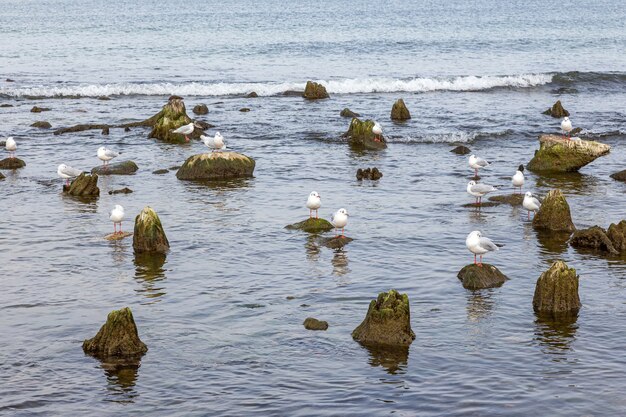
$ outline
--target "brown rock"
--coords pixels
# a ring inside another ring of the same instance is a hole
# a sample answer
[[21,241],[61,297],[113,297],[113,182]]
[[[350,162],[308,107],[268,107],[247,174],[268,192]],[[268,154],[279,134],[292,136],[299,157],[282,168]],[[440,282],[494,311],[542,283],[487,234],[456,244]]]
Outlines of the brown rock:
[[405,294],[399,294],[396,290],[391,290],[387,293],[380,293],[376,300],[371,301],[365,318],[361,324],[352,332],[352,337],[357,341],[367,345],[385,345],[406,346],[410,345],[415,338],[415,335],[411,328],[410,319],[410,309],[408,296]]
[[564,316],[577,314],[581,306],[578,292],[579,278],[575,269],[569,267],[562,261],[556,261],[550,268],[541,275],[537,281],[533,301],[533,308],[537,314],[549,316]]
[[120,310],[113,311],[108,315],[106,323],[102,326],[96,336],[83,342],[83,349],[85,353],[104,360],[112,358],[129,358],[140,357],[146,353],[148,348],[139,338],[136,325],[130,308],[127,307]]
[[159,253],[166,253],[169,249],[169,242],[165,234],[160,220],[156,212],[150,207],[145,207],[140,214],[136,217],[135,222],[133,240],[133,248],[136,253],[154,252]]
[[64,186],[63,189],[66,193],[73,196],[82,197],[95,197],[100,195],[100,191],[97,185],[98,179],[98,175],[96,174],[90,175],[85,173],[81,173],[80,175],[71,182],[69,186]]
[[626,182],[626,170],[622,170],[622,171],[617,172],[610,175],[610,177],[614,179],[619,181]]
[[252,177],[255,166],[255,161],[251,158],[235,152],[212,152],[202,154],[194,155],[188,158],[176,174],[177,178],[181,180],[220,180],[224,179]]
[[327,330],[328,328],[328,323],[325,321],[321,321],[317,319],[310,317],[305,319],[303,323],[304,327],[308,330]]
[[209,111],[207,106],[204,104],[199,104],[193,107],[193,113],[199,115],[204,115],[208,114]]
[[124,188],[116,190],[113,190],[109,191],[110,196],[111,195],[120,194],[128,194],[133,192],[134,191],[127,187],[124,187]]
[[238,110],[241,112],[250,112],[250,108],[242,108]]
[[573,232],[575,227],[572,221],[569,206],[564,196],[559,189],[549,191],[542,204],[539,210],[534,217],[533,222],[533,227],[540,229],[546,229],[554,231],[569,232]]
[[32,127],[44,129],[47,129],[51,128],[51,124],[49,122],[45,121],[37,121],[30,125]]
[[246,98],[257,98],[258,96],[259,95],[255,92],[254,91],[250,92],[247,96],[246,94]]
[[307,81],[306,87],[304,92],[302,96],[306,99],[312,100],[329,98],[329,94],[327,92],[325,87],[321,84],[311,81]]
[[355,118],[360,117],[360,114],[353,112],[348,108],[344,108],[340,113],[341,118],[342,117],[346,117]]
[[508,279],[499,269],[492,265],[484,263],[480,266],[475,264],[469,264],[462,268],[457,275],[457,278],[462,281],[463,287],[470,290],[475,290],[495,287],[499,287],[505,283]]
[[618,252],[622,252],[626,251],[626,220],[622,220],[617,224],[611,224],[607,231],[607,235],[611,242],[613,246]]
[[362,121],[357,118],[353,118],[348,130],[341,136],[348,139],[348,142],[351,147],[360,150],[365,149],[378,150],[387,148],[387,144],[384,136],[377,138],[372,131],[375,124],[373,120],[369,120]]
[[581,168],[598,158],[607,154],[610,152],[610,146],[599,142],[582,140],[568,140],[559,135],[548,134],[539,136],[540,148],[536,150],[534,156],[527,166],[529,170],[537,172],[576,172]]
[[468,148],[464,146],[458,146],[453,149],[450,152],[461,155],[465,155],[471,153],[471,150]]
[[14,170],[15,169],[23,168],[26,164],[24,161],[16,157],[12,158],[6,158],[2,160],[0,160],[0,169]]
[[552,107],[543,112],[543,114],[549,115],[555,118],[561,118],[571,115],[568,111],[564,109],[559,99]]
[[35,106],[30,110],[30,111],[34,113],[39,113],[44,111],[48,111],[51,109],[49,108],[42,108]]
[[391,115],[391,119],[401,121],[411,119],[410,113],[403,100],[404,99],[399,99],[392,105]]
[[571,246],[579,248],[587,248],[599,250],[607,252],[611,254],[617,254],[619,253],[612,244],[611,240],[607,235],[605,230],[598,226],[594,226],[589,229],[575,230],[570,240]]

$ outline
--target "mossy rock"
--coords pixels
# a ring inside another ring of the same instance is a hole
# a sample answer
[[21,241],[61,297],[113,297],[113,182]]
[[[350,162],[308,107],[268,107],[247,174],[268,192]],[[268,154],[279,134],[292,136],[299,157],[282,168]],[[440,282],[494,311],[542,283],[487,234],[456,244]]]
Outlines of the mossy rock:
[[133,193],[133,190],[127,187],[124,187],[124,188],[116,190],[113,190],[109,191],[109,195],[122,194],[126,194]]
[[36,113],[40,113],[46,111],[50,111],[50,108],[46,108],[35,106],[32,108],[31,108],[30,112]]
[[205,105],[207,104],[199,104],[195,106],[194,106],[193,110],[192,110],[194,114],[200,115],[204,115],[208,114],[209,111],[207,106]]
[[415,338],[415,335],[411,328],[409,299],[407,294],[400,294],[395,290],[390,290],[379,294],[376,300],[371,301],[365,318],[361,324],[352,332],[353,339],[363,344],[371,345],[409,346]]
[[475,264],[469,264],[462,268],[457,275],[458,279],[462,281],[463,287],[470,290],[477,290],[502,286],[508,279],[499,269],[492,265],[484,263],[480,266]]
[[340,249],[355,239],[345,236],[336,236],[334,237],[324,238],[320,238],[318,242],[320,245],[326,247],[330,249]]
[[307,81],[304,92],[302,95],[305,99],[313,100],[320,99],[324,99],[329,98],[329,94],[327,92],[326,88],[321,84],[311,81]]
[[334,226],[328,221],[322,218],[308,218],[306,220],[286,226],[285,228],[291,230],[301,230],[308,233],[312,233],[316,234],[326,232],[334,229]]
[[535,172],[576,172],[581,168],[598,158],[610,152],[610,146],[605,144],[593,141],[577,140],[569,140],[558,135],[539,135],[540,147],[536,152],[534,156],[527,166],[528,169]]
[[166,174],[170,172],[169,169],[160,169],[153,171],[152,174],[159,175],[161,175]]
[[340,112],[340,116],[342,117],[346,117],[355,118],[360,117],[360,114],[356,113],[352,111],[348,108],[346,107]]
[[308,330],[327,330],[328,328],[328,323],[325,321],[321,321],[317,319],[310,317],[305,319],[303,323],[304,327]]
[[549,191],[542,204],[539,210],[533,218],[533,227],[537,229],[545,229],[553,231],[566,232],[572,232],[576,229],[572,221],[569,206],[564,196],[559,189]]
[[536,313],[542,315],[556,317],[577,314],[581,306],[578,292],[579,278],[575,269],[569,267],[562,261],[556,261],[550,268],[541,275],[537,281],[533,301],[533,307]]
[[465,155],[471,153],[471,151],[468,147],[460,145],[449,151],[451,152],[460,155]]
[[618,181],[626,182],[626,170],[622,170],[622,171],[617,172],[610,175],[610,177]]
[[357,181],[361,181],[365,179],[376,181],[383,177],[383,173],[379,171],[377,167],[371,168],[367,167],[369,168],[361,169],[360,167],[357,171],[356,176]]
[[126,307],[125,308],[109,313],[106,322],[100,329],[94,338],[85,340],[82,347],[85,353],[104,360],[112,358],[133,358],[140,357],[146,353],[148,349],[146,345],[139,339],[137,328],[130,308]]
[[568,111],[563,108],[562,104],[559,99],[552,107],[543,112],[543,114],[549,115],[555,118],[561,118],[571,115]]
[[353,118],[350,124],[348,131],[343,134],[342,136],[348,139],[348,142],[351,147],[358,149],[370,149],[375,150],[388,148],[385,138],[381,136],[380,140],[375,140],[376,135],[371,131],[375,124],[374,120],[368,120],[362,121],[357,118]]
[[570,245],[577,248],[587,248],[607,252],[614,255],[619,253],[613,245],[605,230],[597,225],[590,228],[574,231],[574,232],[570,240]]
[[404,99],[399,99],[392,105],[391,116],[391,120],[402,121],[411,119],[410,113],[403,100]]
[[259,95],[255,92],[254,91],[250,92],[250,93],[246,95],[246,98],[257,98],[258,96]]
[[137,165],[134,161],[128,160],[130,161],[122,161],[106,165],[101,165],[93,168],[91,171],[92,174],[105,175],[131,175],[135,173],[138,169]]
[[489,201],[493,202],[509,204],[513,206],[521,206],[523,202],[524,198],[524,194],[511,194],[509,195],[500,195],[489,197]]
[[136,253],[144,253],[148,252],[159,253],[166,253],[169,249],[169,242],[164,231],[159,217],[155,211],[150,207],[145,207],[135,219],[133,242],[133,248]]
[[617,224],[611,224],[607,230],[607,235],[611,242],[614,248],[619,252],[626,252],[626,220],[622,220]]
[[177,178],[181,180],[217,180],[252,177],[255,166],[255,161],[251,158],[235,152],[213,152],[195,155],[188,158],[176,174]]
[[[149,138],[155,138],[164,141],[174,143],[186,143],[184,135],[172,133],[172,131],[184,125],[191,123],[192,121],[186,113],[185,105],[182,98],[177,96],[171,96],[167,103],[159,113],[152,118],[154,121],[153,128],[149,135]],[[196,127],[194,131],[189,137],[195,139],[199,138],[203,131]]]
[[90,175],[82,172],[79,176],[72,181],[69,186],[64,185],[63,190],[66,193],[72,196],[83,197],[96,197],[100,195],[100,191],[97,185],[98,179],[98,175],[96,174]]
[[51,128],[51,124],[49,122],[45,121],[37,121],[30,125],[32,127],[43,129],[47,129]]
[[16,157],[12,158],[6,158],[2,160],[0,160],[0,169],[5,169],[10,170],[19,169],[25,167],[26,165],[25,161],[22,160]]

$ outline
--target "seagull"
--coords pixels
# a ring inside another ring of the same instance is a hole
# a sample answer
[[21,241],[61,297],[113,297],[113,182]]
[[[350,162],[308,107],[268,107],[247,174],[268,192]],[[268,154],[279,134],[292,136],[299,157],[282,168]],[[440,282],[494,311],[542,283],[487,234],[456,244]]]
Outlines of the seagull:
[[[113,222],[114,226],[114,234],[121,233],[122,233],[122,221],[124,217],[125,213],[124,212],[124,208],[120,205],[115,205],[114,209],[110,212],[110,220]],[[119,233],[117,230],[116,225],[119,224],[120,228]]]
[[467,192],[476,198],[476,205],[481,205],[481,198],[485,195],[489,193],[497,190],[496,188],[490,185],[477,183],[474,181],[470,181],[467,185]]
[[6,140],[5,147],[6,149],[9,153],[9,157],[11,158],[15,158],[15,153],[17,146],[15,141],[12,137],[8,137]]
[[213,138],[203,135],[200,136],[201,139],[206,146],[214,152],[219,150],[220,151],[225,148],[225,144],[222,136],[218,131]]
[[568,136],[567,137],[569,141],[570,138],[568,133],[572,131],[572,124],[569,118],[570,117],[564,117],[564,118],[561,123],[561,128],[564,133],[564,137]]
[[523,172],[524,170],[524,166],[520,164],[515,174],[512,178],[512,183],[514,187],[514,195],[515,193],[515,188],[520,188],[520,193],[525,180]]
[[310,210],[310,218],[312,218],[312,211],[315,210],[316,212],[316,220],[318,217],[318,210],[321,206],[321,197],[316,191],[312,191],[309,196],[306,203],[306,207]]
[[171,132],[177,134],[181,134],[185,136],[185,139],[188,143],[189,141],[188,135],[192,134],[194,132],[195,126],[195,122],[194,122],[189,123],[189,124],[181,126],[175,130],[171,130]]
[[[470,252],[474,253],[474,264],[476,264],[481,267],[482,267],[482,256],[487,253],[493,251],[497,251],[499,250],[498,246],[489,239],[490,238],[483,237],[481,231],[473,231],[466,237],[466,246]],[[477,254],[480,256],[480,260],[478,264],[477,264],[476,259]]]
[[79,170],[71,167],[64,164],[60,164],[58,167],[57,172],[60,177],[66,179],[66,185],[70,186],[70,184],[69,180],[76,177],[77,177],[83,172]]
[[478,177],[478,169],[483,168],[490,165],[490,163],[483,159],[472,154],[473,155],[470,155],[468,163],[469,163],[469,166],[475,170],[475,177]]
[[[344,229],[348,222],[349,215],[346,209],[342,208],[335,213],[331,216],[331,222],[336,229],[341,228],[342,234],[341,232],[341,237],[345,237],[344,233]],[[338,237],[337,231],[335,237]]]
[[105,168],[105,170],[108,165],[108,162],[113,159],[120,155],[118,154],[120,153],[110,150],[103,146],[99,148],[98,147],[97,156],[98,158],[103,161],[103,164]]
[[374,133],[375,137],[375,139],[374,140],[379,142],[381,141],[380,137],[382,134],[382,129],[381,125],[377,122],[375,122],[373,127],[372,128],[372,133]]
[[531,211],[536,212],[540,209],[541,205],[540,201],[537,198],[533,197],[532,193],[529,191],[525,193],[525,195],[522,206],[528,211],[528,220],[530,220],[530,213]]

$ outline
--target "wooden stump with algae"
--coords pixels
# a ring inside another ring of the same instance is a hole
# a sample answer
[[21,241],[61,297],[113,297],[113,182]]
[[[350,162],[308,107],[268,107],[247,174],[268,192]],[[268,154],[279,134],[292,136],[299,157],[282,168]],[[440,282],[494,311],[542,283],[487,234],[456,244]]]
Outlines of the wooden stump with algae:
[[581,306],[578,292],[579,278],[575,269],[569,267],[562,261],[555,261],[550,268],[541,275],[537,281],[533,301],[533,307],[536,313],[543,315],[557,317],[577,314]]

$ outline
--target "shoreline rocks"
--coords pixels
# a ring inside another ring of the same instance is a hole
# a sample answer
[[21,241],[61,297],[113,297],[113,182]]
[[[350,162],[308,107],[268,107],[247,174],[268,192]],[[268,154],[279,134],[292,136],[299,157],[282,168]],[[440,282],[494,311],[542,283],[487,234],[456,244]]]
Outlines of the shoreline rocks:
[[284,227],[289,230],[301,230],[305,232],[310,233],[316,234],[326,232],[334,229],[334,226],[328,221],[322,218],[308,218],[306,220],[286,226]]
[[22,168],[26,166],[26,162],[16,157],[14,158],[6,158],[2,160],[0,160],[0,169],[13,170]]
[[328,323],[325,321],[321,321],[315,318],[309,317],[304,320],[303,325],[307,330],[322,331],[324,331],[328,329]]
[[403,100],[404,99],[399,99],[392,105],[391,115],[391,119],[397,121],[403,121],[411,119],[410,113]]
[[499,269],[492,265],[484,263],[480,266],[473,264],[469,264],[462,268],[457,275],[457,278],[462,281],[463,287],[470,290],[477,290],[502,286],[509,278],[504,275]]
[[568,111],[564,109],[560,100],[559,100],[555,102],[555,103],[552,107],[547,109],[546,111],[542,112],[542,114],[549,115],[554,118],[561,118],[571,115]]
[[100,195],[100,191],[97,185],[98,179],[98,175],[96,174],[91,175],[83,172],[76,178],[72,181],[69,186],[65,185],[63,187],[63,191],[68,194],[72,196],[83,197],[96,197]]
[[189,157],[177,172],[176,175],[179,180],[220,180],[224,179],[252,177],[255,166],[255,160],[245,155],[234,152],[212,152],[210,153],[199,154]]
[[610,152],[610,146],[599,142],[580,140],[568,140],[559,135],[547,134],[543,134],[539,136],[540,148],[535,151],[535,155],[527,165],[528,169],[535,172],[576,172],[581,168],[590,163],[599,157],[606,155]]
[[545,229],[553,231],[566,232],[572,233],[576,228],[572,221],[569,206],[564,196],[560,190],[556,189],[548,192],[539,210],[535,215],[532,222],[533,227],[537,229]]
[[382,136],[378,141],[372,130],[375,123],[373,120],[369,120],[362,121],[357,118],[353,118],[350,124],[348,131],[343,134],[342,137],[347,138],[349,145],[354,148],[376,150],[388,148],[384,136]]
[[101,327],[96,336],[83,342],[82,348],[85,353],[103,360],[114,358],[138,358],[144,355],[148,350],[147,346],[140,340],[135,322],[130,308],[126,307],[120,310],[113,311],[108,314],[106,323]]
[[127,161],[122,161],[106,165],[101,165],[93,168],[91,171],[92,174],[105,175],[131,175],[135,173],[138,169],[138,167],[134,161],[129,160]]
[[170,248],[169,243],[162,226],[160,219],[155,211],[151,207],[147,206],[142,210],[140,214],[136,216],[135,221],[133,239],[133,248],[135,253],[144,253],[148,252],[157,253],[166,253]]
[[411,328],[409,299],[407,294],[400,294],[393,289],[386,293],[384,292],[379,294],[376,300],[371,301],[365,318],[361,324],[355,328],[352,334],[353,339],[363,344],[370,345],[409,346],[416,337]]
[[559,260],[554,262],[550,268],[542,274],[537,281],[533,301],[533,308],[536,313],[540,315],[555,317],[573,315],[577,314],[581,306],[578,292],[579,280],[576,270],[567,266],[564,262]]
[[330,97],[325,87],[321,84],[311,81],[307,81],[304,92],[302,95],[305,99],[311,100],[326,99]]

